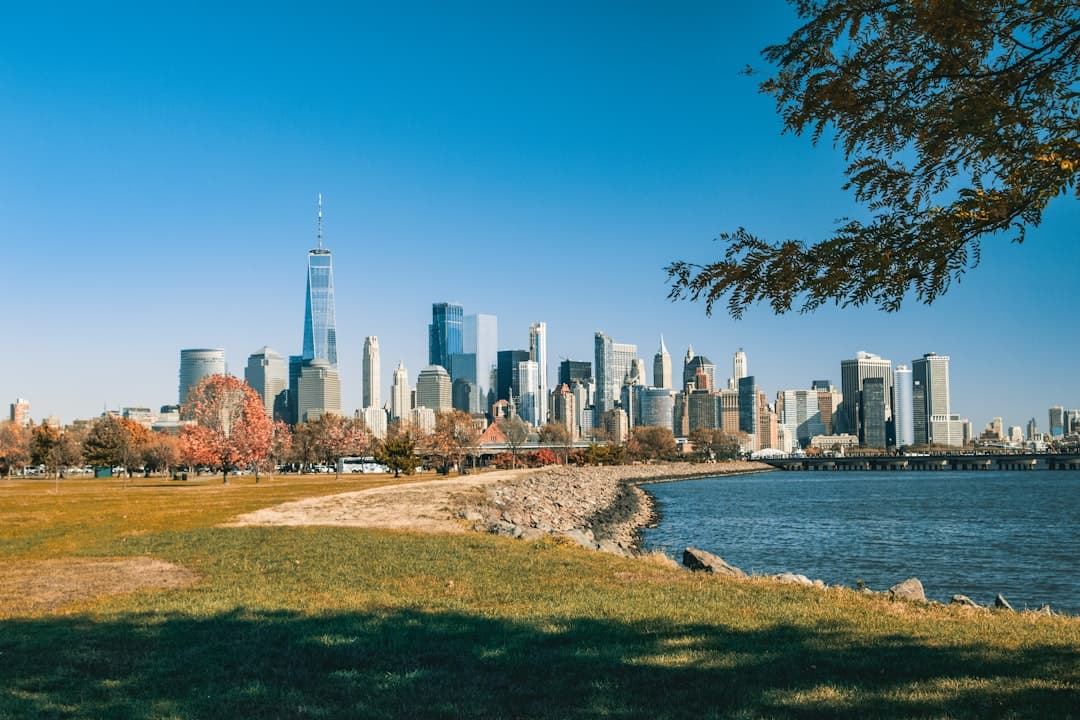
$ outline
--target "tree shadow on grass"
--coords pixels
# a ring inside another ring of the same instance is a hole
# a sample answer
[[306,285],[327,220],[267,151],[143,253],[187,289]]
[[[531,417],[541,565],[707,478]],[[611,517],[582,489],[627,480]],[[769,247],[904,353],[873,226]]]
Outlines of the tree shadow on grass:
[[928,717],[1071,717],[1080,706],[1078,658],[1074,647],[1032,647],[1008,653],[979,647],[935,648],[906,636],[862,641],[835,629],[777,626],[752,632],[658,621],[635,625],[582,618],[533,624],[459,614],[406,611],[312,616],[240,610],[206,618],[141,616],[119,622],[70,617],[0,621],[0,718],[45,717],[70,718],[379,718],[478,717],[491,718]]

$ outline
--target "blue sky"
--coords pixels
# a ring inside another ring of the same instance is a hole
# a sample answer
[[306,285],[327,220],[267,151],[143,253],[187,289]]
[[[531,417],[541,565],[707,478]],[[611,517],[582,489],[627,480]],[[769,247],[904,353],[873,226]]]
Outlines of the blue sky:
[[180,348],[224,347],[232,371],[240,375],[248,354],[267,344],[286,355],[300,349],[306,250],[315,243],[315,193],[324,193],[326,245],[334,252],[339,348],[345,408],[359,406],[363,337],[380,336],[384,390],[399,358],[414,379],[426,361],[431,302],[449,301],[498,316],[501,348],[527,347],[529,322],[547,321],[552,373],[559,358],[592,359],[592,333],[602,330],[651,358],[662,332],[677,359],[690,343],[725,369],[740,346],[767,394],[839,375],[839,361],[863,349],[904,364],[930,350],[952,356],[952,408],[980,428],[996,414],[1017,425],[1034,416],[1044,429],[1048,405],[1080,406],[1076,367],[1080,338],[1071,317],[1080,209],[1069,197],[1056,201],[1022,248],[997,238],[984,243],[983,263],[932,308],[908,304],[894,315],[867,308],[775,317],[762,307],[737,321],[668,299],[663,266],[676,259],[706,261],[717,256],[716,234],[742,225],[768,238],[820,239],[838,217],[860,213],[842,190],[844,159],[833,147],[781,133],[773,105],[740,70],[795,26],[785,3],[767,1],[732,10],[723,3],[582,3],[427,5],[264,3],[224,10],[210,4],[85,6],[28,4],[8,9],[0,33],[0,275],[5,298],[0,348],[0,402],[29,398],[33,417],[88,418],[108,408],[175,403]]

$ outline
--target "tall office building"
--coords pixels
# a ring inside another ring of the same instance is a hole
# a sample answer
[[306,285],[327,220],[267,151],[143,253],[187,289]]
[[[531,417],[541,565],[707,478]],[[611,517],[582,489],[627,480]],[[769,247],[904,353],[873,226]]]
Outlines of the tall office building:
[[737,384],[740,379],[747,376],[748,372],[746,354],[741,348],[733,354],[733,375],[734,383]]
[[526,350],[499,350],[497,355],[496,394],[497,400],[504,400],[509,401],[512,397],[516,398],[520,396],[519,372],[520,362],[530,361],[530,353]]
[[751,440],[751,450],[758,450],[758,441],[760,422],[759,403],[759,393],[755,377],[751,375],[739,379],[737,383],[739,416],[739,431],[748,434]]
[[592,380],[592,364],[588,361],[576,361],[567,359],[562,361],[559,366],[559,372],[558,379],[560,385],[564,384],[572,387],[574,382],[579,381],[587,383]]
[[305,360],[300,374],[298,390],[298,420],[302,423],[311,422],[327,414],[341,415],[341,392],[339,376],[336,368],[325,359]]
[[498,341],[497,316],[477,313],[465,317],[463,325],[463,353],[474,355],[475,376],[473,380],[477,387],[477,397],[474,412],[487,413],[489,400],[493,390],[492,376],[497,367],[498,359]]
[[546,322],[533,322],[530,327],[530,361],[537,363],[537,392],[535,416],[533,424],[540,426],[547,422],[549,416],[548,409],[548,397],[550,390],[548,375]]
[[[682,382],[682,387],[685,388],[688,383],[696,382],[697,374],[699,370],[704,373],[708,380],[710,390],[718,390],[716,366],[709,358],[703,355],[695,355],[691,346],[687,352],[686,359],[684,363]],[[695,388],[699,390],[707,388],[699,387]]]
[[377,439],[385,439],[387,434],[388,424],[387,413],[384,408],[373,406],[369,406],[360,411],[360,415],[363,419],[367,430]]
[[884,383],[885,421],[890,423],[892,416],[893,373],[891,362],[875,354],[859,351],[854,359],[842,360],[841,365],[841,380],[842,398],[840,417],[842,427],[836,428],[834,423],[834,431],[847,432],[859,437],[860,442],[866,443],[861,410],[863,403],[861,394],[866,379],[873,377],[883,378]]
[[923,357],[912,362],[913,406],[913,424],[914,444],[948,444],[933,436],[935,417],[939,423],[950,414],[949,367],[950,357],[927,352]]
[[812,390],[787,390],[778,392],[776,407],[779,425],[784,429],[786,437],[792,447],[799,446],[804,447],[808,446],[813,436],[826,434],[818,403],[820,391]]
[[244,375],[245,382],[257,392],[262,400],[268,416],[275,420],[286,420],[288,405],[287,399],[288,381],[288,370],[285,360],[280,354],[265,345],[264,347],[249,356]]
[[670,355],[664,342],[663,335],[660,336],[660,346],[657,352],[654,356],[653,369],[653,387],[660,388],[672,389],[672,364]]
[[30,402],[23,398],[17,398],[15,402],[10,405],[10,419],[13,424],[24,427],[28,426],[30,421]]
[[1049,408],[1049,433],[1051,437],[1059,437],[1063,435],[1065,431],[1064,424],[1064,410],[1063,406],[1053,406]]
[[636,388],[637,396],[636,411],[638,416],[636,424],[642,426],[663,427],[674,431],[674,417],[675,395],[674,391],[668,388],[653,388],[643,387]]
[[452,379],[451,387],[452,409],[458,410],[471,414],[477,412],[476,408],[478,404],[478,393],[476,384],[464,378]]
[[302,368],[305,362],[302,355],[290,355],[288,359],[288,382],[287,405],[287,422],[293,426],[299,423],[298,399],[299,391],[299,380]]
[[366,408],[373,407],[379,407],[381,403],[380,389],[381,381],[380,356],[378,338],[374,336],[365,337],[363,352],[362,401],[362,407]]
[[1026,429],[1026,439],[1029,441],[1035,441],[1038,433],[1037,423],[1034,417],[1032,417],[1027,424]]
[[1080,432],[1080,410],[1074,409],[1068,409],[1063,411],[1063,433],[1067,435],[1075,434]]
[[568,385],[562,382],[553,393],[552,412],[552,421],[564,427],[568,432],[571,439],[576,440],[579,436],[580,430],[575,409],[575,395]]
[[839,415],[842,398],[842,394],[836,390],[829,380],[814,380],[810,387],[818,393],[818,406],[824,428],[824,434],[829,435],[833,434],[834,419]]
[[894,372],[894,424],[897,446],[910,446],[915,444],[914,406],[913,393],[913,374],[911,369],[904,365],[898,365]]
[[864,446],[885,448],[888,442],[887,435],[887,424],[886,377],[867,377],[863,382],[860,397],[860,408],[859,415],[861,420],[862,432],[861,442]]
[[181,349],[180,354],[179,383],[179,404],[183,406],[190,390],[204,378],[211,375],[222,375],[226,373],[225,358],[225,353],[223,349],[204,349]]
[[391,419],[398,419],[407,418],[412,407],[411,402],[411,390],[408,379],[408,371],[400,360],[398,367],[394,370],[391,391]]
[[302,357],[305,361],[316,360],[325,360],[333,368],[337,367],[337,348],[332,253],[323,247],[322,214],[322,199],[321,192],[318,196],[317,232],[317,247],[308,252],[306,299]]
[[637,354],[637,347],[633,344],[616,343],[612,338],[599,331],[594,336],[596,383],[597,388],[595,401],[596,425],[599,426],[604,413],[614,408],[624,380],[629,374]]
[[464,325],[462,305],[450,303],[433,303],[432,308],[432,322],[429,326],[429,365],[441,367],[447,369],[451,367],[451,355],[464,353],[463,323]]
[[541,426],[544,421],[540,413],[540,373],[539,364],[531,359],[520,363],[518,372],[520,392],[517,407],[519,417],[526,422],[535,426]]
[[421,371],[418,377],[416,389],[416,406],[428,408],[437,413],[452,410],[452,384],[449,374],[445,368],[437,365],[431,365]]

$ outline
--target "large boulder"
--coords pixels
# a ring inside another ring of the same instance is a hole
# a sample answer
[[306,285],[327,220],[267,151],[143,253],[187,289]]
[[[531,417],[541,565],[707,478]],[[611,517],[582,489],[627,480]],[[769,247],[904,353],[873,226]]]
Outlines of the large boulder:
[[890,597],[907,600],[925,601],[926,599],[923,586],[920,580],[916,578],[909,578],[891,587],[887,592]]
[[1001,594],[997,594],[995,600],[995,608],[1011,611],[1015,610],[1008,602]]
[[688,547],[684,550],[683,559],[683,564],[688,568],[694,571],[700,571],[735,577],[746,577],[746,573],[740,569],[728,563],[719,556],[694,547]]

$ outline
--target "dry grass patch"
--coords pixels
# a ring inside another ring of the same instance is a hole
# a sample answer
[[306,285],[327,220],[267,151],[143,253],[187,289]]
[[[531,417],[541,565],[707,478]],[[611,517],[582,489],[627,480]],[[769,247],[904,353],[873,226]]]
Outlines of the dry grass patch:
[[161,590],[182,588],[194,584],[197,579],[196,574],[184,567],[149,557],[128,558],[69,558],[39,561],[29,561],[13,565],[0,566],[0,616],[14,616],[46,612],[83,601],[111,595],[117,595],[146,590]]

